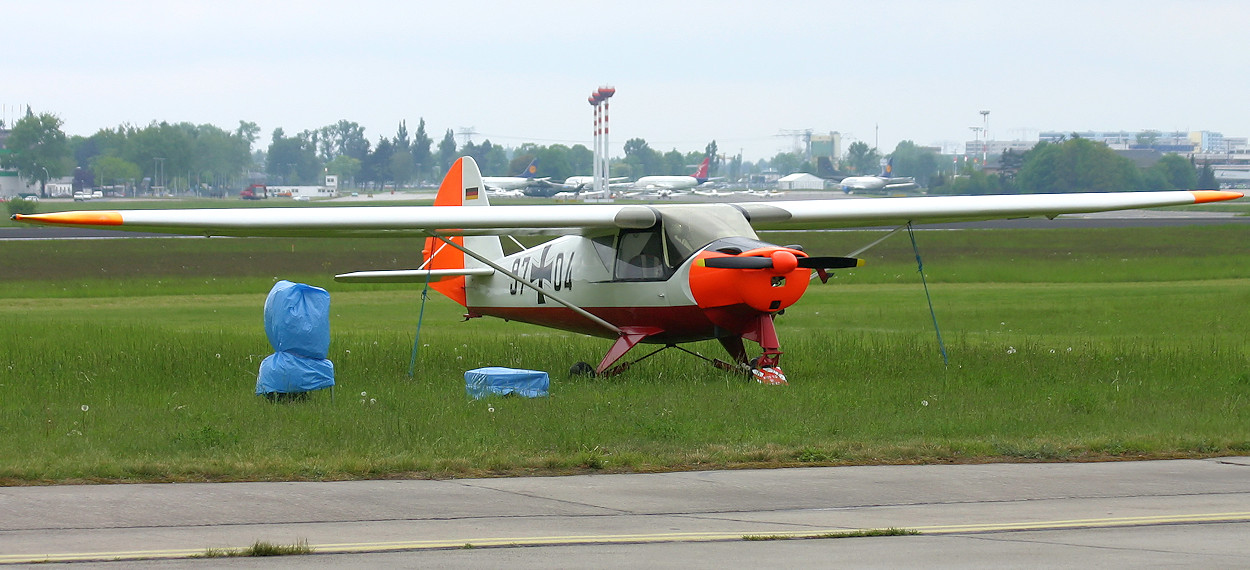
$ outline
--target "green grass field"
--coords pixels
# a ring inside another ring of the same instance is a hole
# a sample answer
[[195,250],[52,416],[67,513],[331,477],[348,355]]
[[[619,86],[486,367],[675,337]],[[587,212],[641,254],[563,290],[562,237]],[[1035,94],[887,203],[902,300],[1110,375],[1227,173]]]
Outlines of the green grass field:
[[[1242,226],[1159,229],[939,231],[917,233],[951,363],[943,366],[907,237],[898,235],[865,256],[870,264],[819,286],[777,320],[790,387],[755,385],[670,350],[615,378],[568,377],[565,372],[575,360],[598,361],[608,341],[491,319],[460,322],[461,308],[433,293],[427,305],[414,378],[407,374],[422,294],[416,287],[338,285],[329,278],[338,271],[414,267],[420,243],[415,240],[149,239],[0,242],[0,484],[99,481],[267,480],[466,476],[840,464],[1196,457],[1250,452],[1250,265]],[[338,386],[298,404],[273,404],[252,395],[259,361],[270,353],[260,313],[268,289],[278,277],[325,286],[333,295],[331,354]],[[468,400],[462,372],[486,364],[535,368],[553,373],[550,398]],[[770,242],[803,244],[814,254],[842,254],[875,239],[872,232],[765,233]],[[705,342],[692,348],[719,357],[720,345]]]

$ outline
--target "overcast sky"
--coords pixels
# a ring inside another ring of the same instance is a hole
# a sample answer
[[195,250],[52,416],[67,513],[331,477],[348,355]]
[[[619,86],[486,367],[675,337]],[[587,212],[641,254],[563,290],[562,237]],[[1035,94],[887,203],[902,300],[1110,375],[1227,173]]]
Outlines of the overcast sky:
[[274,127],[293,133],[345,120],[361,123],[371,141],[392,136],[403,119],[412,133],[422,116],[436,143],[446,129],[475,128],[475,142],[592,144],[592,114],[587,98],[599,84],[617,87],[611,103],[611,141],[616,156],[627,138],[642,137],[656,150],[699,151],[714,139],[724,153],[743,152],[747,159],[768,158],[794,143],[782,130],[841,131],[846,144],[859,139],[888,152],[901,140],[960,149],[987,109],[993,139],[1035,139],[1039,130],[1213,130],[1229,136],[1250,136],[1250,2],[1239,0],[1036,1],[689,1],[573,2],[562,0],[435,2],[368,0],[325,2],[134,0],[129,2],[0,0],[4,24],[0,104],[9,125],[26,106],[61,117],[66,133],[84,135],[123,124],[143,126],[155,121],[209,123],[231,130],[243,119],[261,126],[260,148],[267,147]]

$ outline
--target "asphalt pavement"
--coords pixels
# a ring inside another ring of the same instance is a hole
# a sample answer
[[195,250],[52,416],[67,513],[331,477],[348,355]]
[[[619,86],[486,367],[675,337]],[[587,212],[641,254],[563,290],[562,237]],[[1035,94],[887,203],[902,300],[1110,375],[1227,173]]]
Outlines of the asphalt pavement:
[[[1245,567],[1250,556],[1250,457],[1197,460],[1042,464],[871,466],[491,479],[53,486],[0,488],[0,563],[75,563],[75,567],[299,566],[472,567],[684,567],[707,568],[755,566],[1120,567],[1159,566]],[[259,541],[276,545],[306,544],[313,554],[275,558],[191,558],[248,547]],[[896,528],[920,534],[855,538],[846,533]]]

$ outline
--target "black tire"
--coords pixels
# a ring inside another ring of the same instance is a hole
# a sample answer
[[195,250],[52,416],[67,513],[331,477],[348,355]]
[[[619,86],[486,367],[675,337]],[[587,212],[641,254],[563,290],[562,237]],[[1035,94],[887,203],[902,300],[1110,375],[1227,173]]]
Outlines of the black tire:
[[570,375],[583,376],[595,376],[595,367],[586,362],[580,360],[570,368]]

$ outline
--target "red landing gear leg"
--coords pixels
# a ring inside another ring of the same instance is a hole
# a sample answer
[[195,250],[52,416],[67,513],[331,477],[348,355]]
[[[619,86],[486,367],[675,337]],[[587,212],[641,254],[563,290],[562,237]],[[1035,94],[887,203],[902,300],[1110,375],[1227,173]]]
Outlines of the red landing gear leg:
[[788,385],[787,380],[779,365],[779,360],[782,353],[779,348],[779,343],[774,326],[772,315],[760,315],[756,323],[756,330],[744,337],[759,343],[763,354],[755,360],[750,372],[758,383],[771,385]]

